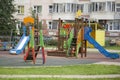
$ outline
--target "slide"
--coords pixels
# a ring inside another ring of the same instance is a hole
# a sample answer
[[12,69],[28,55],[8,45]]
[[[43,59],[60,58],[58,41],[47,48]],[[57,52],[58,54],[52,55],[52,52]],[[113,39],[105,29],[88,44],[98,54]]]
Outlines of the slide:
[[98,49],[100,53],[104,55],[106,57],[110,58],[115,59],[119,58],[119,55],[116,53],[111,53],[107,51],[98,43],[90,36],[90,32],[93,30],[89,27],[85,27],[84,30],[84,39],[88,41],[90,43],[94,45],[94,47]]
[[19,54],[23,52],[21,51],[23,51],[25,47],[28,43],[30,39],[30,36],[27,36],[23,35],[18,43],[15,48],[10,50],[10,54]]

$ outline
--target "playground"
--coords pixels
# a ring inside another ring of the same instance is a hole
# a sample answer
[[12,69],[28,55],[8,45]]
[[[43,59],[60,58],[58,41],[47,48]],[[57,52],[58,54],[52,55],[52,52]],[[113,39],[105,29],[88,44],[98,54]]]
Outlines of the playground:
[[[58,36],[58,43],[56,47],[54,48],[50,47],[48,48],[44,46],[43,36],[42,31],[41,29],[34,29],[36,28],[32,25],[31,27],[31,24],[29,26],[25,23],[31,22],[30,23],[33,23],[34,22],[33,18],[29,17],[28,18],[27,20],[24,20],[25,26],[23,26],[23,33],[20,39],[17,43],[12,49],[8,50],[0,51],[0,64],[1,70],[4,69],[7,71],[2,71],[3,73],[0,74],[4,74],[2,75],[0,75],[0,77],[4,79],[7,78],[13,79],[13,80],[19,77],[19,79],[24,79],[28,78],[32,79],[34,76],[34,79],[39,78],[41,78],[40,79],[45,77],[47,79],[44,79],[44,80],[50,79],[58,78],[58,80],[60,79],[61,80],[63,74],[63,78],[67,78],[70,79],[70,75],[72,79],[77,78],[83,78],[81,77],[90,78],[103,78],[101,79],[108,78],[113,78],[113,80],[119,78],[119,70],[120,61],[119,54],[120,50],[116,51],[117,50],[107,50],[103,47],[102,47],[100,43],[96,41],[95,37],[94,38],[89,34],[92,32],[92,28],[88,27],[86,24],[86,23],[79,24],[79,20],[77,20],[78,22],[71,26],[71,24],[62,24],[60,18],[59,20],[59,24],[58,33],[57,38]],[[52,68],[57,68],[58,71],[62,72],[60,75],[56,75],[56,73],[57,71]],[[93,47],[94,45],[94,48],[88,48],[88,44],[87,41],[92,44]],[[42,72],[40,68],[43,68],[43,72],[48,72],[46,76],[45,74],[47,73],[42,73],[45,75],[41,75],[39,74]],[[109,74],[111,73],[111,67],[114,67],[112,68],[117,70],[116,71],[115,73],[113,69],[112,75],[108,75]],[[101,71],[104,73],[107,73],[107,75],[106,75],[100,76],[99,75]],[[18,73],[18,75],[12,71],[17,69],[21,70],[19,71],[14,71]],[[7,68],[8,69],[12,70],[9,72],[13,72],[12,77],[11,75],[8,71]],[[23,72],[25,71],[27,71],[27,75],[26,77],[26,73],[23,73],[19,74],[19,72]],[[78,67],[81,68],[82,64],[84,68],[82,70],[78,69]],[[69,76],[67,73],[64,74],[63,72],[68,72],[69,74],[69,70],[71,72]],[[78,75],[82,73],[83,72],[85,72],[87,75]],[[97,68],[98,71],[96,71],[94,67],[94,63]],[[95,74],[89,77],[89,73],[90,71],[90,76],[92,72]],[[30,71],[31,70],[35,70],[31,72],[35,75],[31,75]],[[103,68],[99,69],[99,67],[97,66],[103,66]],[[6,73],[3,72],[6,72],[10,75],[5,75]],[[50,69],[50,73],[46,68]],[[96,65],[97,64],[105,64],[103,65]],[[105,68],[105,66],[107,66],[110,68]],[[36,73],[34,71],[40,72],[40,73]],[[113,76],[114,73],[118,74]],[[73,66],[75,70],[76,69],[75,71],[73,70]],[[91,66],[93,70],[90,69]],[[38,68],[38,70],[36,70],[34,69]],[[63,71],[61,69],[59,68],[63,68]],[[81,73],[80,73],[77,71],[81,71]],[[79,73],[74,73],[72,72],[77,72]],[[93,36],[96,36],[97,34],[96,35],[94,34]],[[64,67],[68,67],[69,68],[64,68]],[[104,40],[103,37],[102,40]],[[108,66],[109,64],[110,66],[110,67]],[[30,70],[26,70],[29,69],[31,69]],[[55,73],[53,72],[54,70],[55,72]],[[24,69],[24,71],[23,70],[21,69]],[[104,69],[106,70],[102,70],[103,69]],[[84,71],[86,70],[87,72]]]
[[[119,54],[114,51],[110,51],[106,50],[103,46],[104,46],[104,33],[101,27],[101,26],[98,25],[98,23],[90,23],[89,25],[87,20],[86,20],[75,18],[75,20],[73,23],[65,22],[63,22],[59,17],[58,24],[58,35],[56,35],[57,37],[58,42],[56,48],[54,49],[45,49],[44,46],[44,42],[43,38],[42,29],[39,27],[35,28],[34,25],[34,18],[30,17],[26,17],[23,22],[24,22],[22,35],[20,39],[14,47],[8,51],[1,51],[0,56],[0,66],[43,66],[55,66],[68,65],[87,64],[92,64],[102,62],[118,62],[120,61],[119,56]],[[89,51],[88,46],[89,45],[88,42],[93,46],[95,50],[99,50],[97,51]],[[102,43],[96,40],[102,40]],[[102,37],[102,38],[100,37],[101,35]],[[99,32],[99,36],[98,34]]]

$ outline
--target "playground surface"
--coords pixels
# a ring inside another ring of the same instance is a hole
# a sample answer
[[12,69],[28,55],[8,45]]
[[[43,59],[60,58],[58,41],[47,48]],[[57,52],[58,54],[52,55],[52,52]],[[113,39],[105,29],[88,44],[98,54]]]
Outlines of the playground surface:
[[[44,64],[42,64],[42,59],[41,54],[38,54],[36,61],[36,62],[34,65],[33,62],[30,61],[24,62],[23,58],[24,56],[24,54],[17,55],[13,55],[9,54],[9,51],[0,51],[0,67],[22,67],[37,66],[57,66],[72,65],[87,64],[104,64],[117,65],[115,64],[120,65],[120,58],[118,59],[112,59],[104,57],[105,56],[101,54],[95,49],[88,49],[87,56],[87,57],[82,58],[79,56],[78,58],[72,57],[63,57],[51,56],[47,56],[46,54],[46,63]],[[111,51],[107,50],[110,52],[116,52],[114,51],[113,51],[109,50]]]

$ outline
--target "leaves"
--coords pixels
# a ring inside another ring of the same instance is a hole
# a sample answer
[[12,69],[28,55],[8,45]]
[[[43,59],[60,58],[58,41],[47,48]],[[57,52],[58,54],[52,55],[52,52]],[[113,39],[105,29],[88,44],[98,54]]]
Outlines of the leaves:
[[15,20],[13,16],[14,11],[15,13],[15,8],[13,2],[15,0],[0,0],[0,30],[5,30],[10,31],[11,29],[15,29]]

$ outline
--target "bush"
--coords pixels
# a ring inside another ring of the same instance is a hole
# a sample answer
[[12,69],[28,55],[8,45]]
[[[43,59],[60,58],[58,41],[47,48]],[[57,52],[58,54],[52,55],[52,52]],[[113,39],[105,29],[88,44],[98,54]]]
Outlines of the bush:
[[111,40],[106,40],[105,42],[105,46],[110,46],[110,43],[109,45],[110,41]]
[[44,41],[44,42],[46,46],[57,46],[58,41],[53,39],[50,40],[46,41]]

